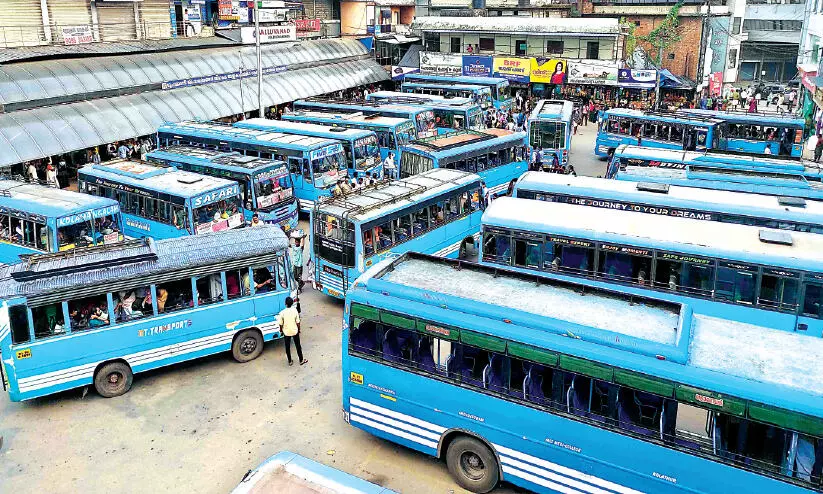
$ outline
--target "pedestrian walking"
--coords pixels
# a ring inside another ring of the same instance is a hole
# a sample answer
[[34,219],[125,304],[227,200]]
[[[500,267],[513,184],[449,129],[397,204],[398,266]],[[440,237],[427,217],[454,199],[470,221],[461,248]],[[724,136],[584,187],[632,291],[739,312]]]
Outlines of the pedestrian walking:
[[302,292],[303,285],[304,283],[302,279],[303,267],[303,249],[301,241],[302,237],[298,236],[294,236],[295,245],[290,248],[290,255],[292,266],[293,277],[297,286],[298,293]]
[[815,145],[814,152],[814,161],[819,163],[821,156],[823,153],[823,136],[819,131],[816,137],[817,137],[817,141]]
[[52,164],[47,164],[46,175],[46,184],[51,187],[60,188],[57,176],[56,170]]
[[583,126],[587,126],[589,119],[589,106],[585,103],[582,107],[582,112]]
[[293,339],[298,358],[301,366],[309,362],[304,358],[300,340],[300,314],[294,305],[294,301],[291,297],[287,297],[285,301],[286,308],[278,313],[277,320],[282,332],[284,336],[284,342],[287,359],[289,366],[293,365],[293,361],[291,355],[291,343]]
[[395,173],[396,167],[394,159],[395,159],[394,152],[389,152],[389,153],[383,163],[383,171],[386,178],[392,179],[396,179]]

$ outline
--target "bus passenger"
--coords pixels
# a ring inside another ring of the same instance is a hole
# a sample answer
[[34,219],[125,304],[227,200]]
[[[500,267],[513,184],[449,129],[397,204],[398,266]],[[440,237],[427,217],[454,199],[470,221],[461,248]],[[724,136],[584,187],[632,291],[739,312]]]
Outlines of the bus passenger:
[[90,316],[89,323],[89,327],[98,327],[108,325],[109,321],[109,316],[107,310],[107,305],[104,303],[96,307]]
[[127,321],[131,319],[133,311],[133,305],[136,299],[134,291],[127,292],[125,291],[120,291],[118,295],[119,296],[119,300],[115,309],[115,314],[119,321]]
[[269,270],[265,268],[259,268],[254,270],[255,292],[260,293],[270,291],[273,280],[272,276]]
[[637,279],[638,284],[641,285],[645,285],[646,281],[646,273],[645,271],[641,269],[638,274]]
[[364,250],[367,255],[374,253],[374,249],[373,244],[372,235],[371,231],[365,231],[364,234]]

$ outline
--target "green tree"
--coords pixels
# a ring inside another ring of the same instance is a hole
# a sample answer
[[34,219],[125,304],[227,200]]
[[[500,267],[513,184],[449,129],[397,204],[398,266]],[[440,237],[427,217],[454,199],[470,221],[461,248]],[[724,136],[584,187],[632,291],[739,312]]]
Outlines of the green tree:
[[[626,48],[623,53],[629,58],[632,54],[636,46],[644,44],[649,44],[653,50],[645,50],[656,66],[660,67],[662,53],[681,39],[680,33],[679,16],[679,11],[684,3],[679,2],[671,8],[662,22],[653,30],[646,35],[634,35],[634,25],[630,23],[625,23],[629,28],[626,38]],[[631,51],[628,51],[628,47],[631,47]]]

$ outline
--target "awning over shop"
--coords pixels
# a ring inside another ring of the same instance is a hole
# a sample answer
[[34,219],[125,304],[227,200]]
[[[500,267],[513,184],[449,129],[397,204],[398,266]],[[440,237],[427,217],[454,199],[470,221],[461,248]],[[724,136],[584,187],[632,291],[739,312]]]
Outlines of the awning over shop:
[[667,69],[660,69],[660,75],[661,81],[660,83],[662,88],[673,89],[690,90],[696,88],[696,83],[684,77],[676,76]]
[[[254,110],[257,106],[257,79],[253,75],[238,79],[192,85],[183,84],[175,89],[149,91],[140,93],[23,110],[0,114],[0,167],[26,161],[69,152],[153,133],[164,123],[188,120],[209,120]],[[263,104],[269,106],[340,90],[355,86],[387,80],[390,75],[366,54],[359,59],[321,64],[312,67],[266,74],[263,79]]]

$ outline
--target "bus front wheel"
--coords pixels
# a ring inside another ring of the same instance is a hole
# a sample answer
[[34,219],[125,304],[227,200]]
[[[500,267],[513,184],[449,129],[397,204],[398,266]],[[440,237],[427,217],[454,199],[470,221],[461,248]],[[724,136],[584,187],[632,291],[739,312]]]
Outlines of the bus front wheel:
[[97,392],[103,397],[108,398],[119,396],[128,392],[132,385],[133,379],[133,374],[129,366],[122,362],[111,362],[102,366],[97,372],[94,378],[94,385]]
[[259,331],[253,330],[244,330],[237,335],[233,341],[231,349],[233,358],[238,362],[244,363],[256,359],[262,353],[264,340],[262,335]]
[[497,485],[499,478],[499,470],[498,463],[492,451],[480,441],[470,437],[464,436],[456,439],[449,445],[446,456],[447,464],[450,472],[458,484],[465,489],[475,493],[485,493],[491,491]]

